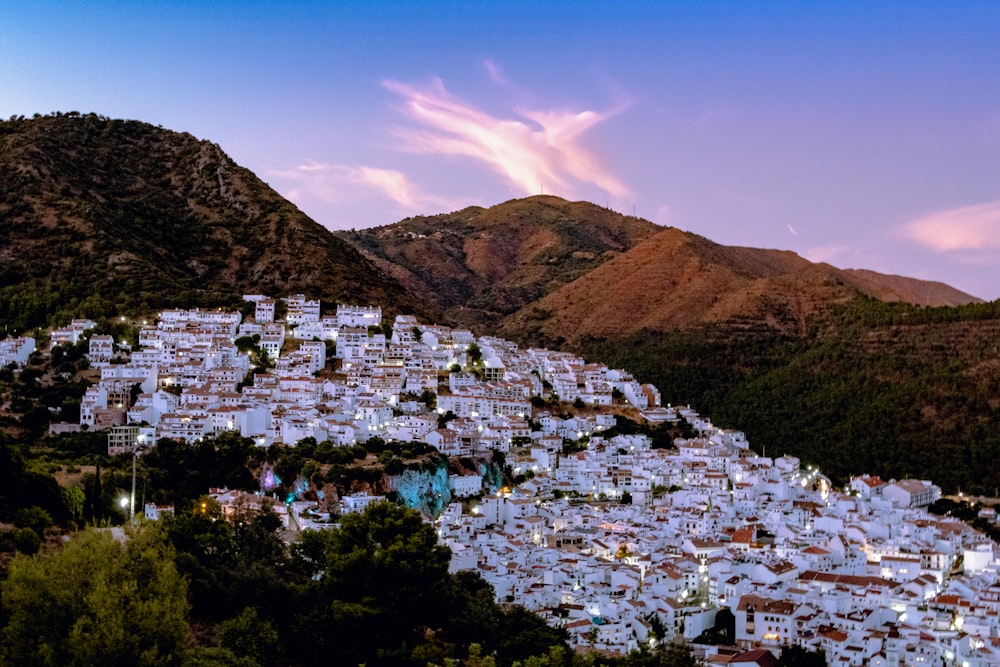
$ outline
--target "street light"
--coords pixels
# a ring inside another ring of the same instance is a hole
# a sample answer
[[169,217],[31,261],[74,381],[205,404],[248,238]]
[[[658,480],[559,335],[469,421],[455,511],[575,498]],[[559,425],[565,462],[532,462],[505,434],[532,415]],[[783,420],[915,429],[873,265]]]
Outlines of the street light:
[[132,471],[132,480],[131,493],[129,501],[130,517],[130,523],[135,523],[135,507],[136,485],[136,464],[139,450],[137,445],[133,452]]
[[[136,486],[136,475],[137,459],[141,448],[144,444],[145,439],[145,435],[141,434],[137,436],[137,441],[133,449],[132,474],[131,493],[128,500],[130,519],[130,523],[135,523],[135,508]],[[122,507],[125,508],[125,497],[122,500]]]

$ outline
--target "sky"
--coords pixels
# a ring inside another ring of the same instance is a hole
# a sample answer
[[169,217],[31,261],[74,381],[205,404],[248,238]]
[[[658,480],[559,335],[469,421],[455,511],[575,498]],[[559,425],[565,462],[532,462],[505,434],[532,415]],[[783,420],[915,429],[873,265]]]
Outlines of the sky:
[[641,1],[436,1],[335,2],[38,0],[0,3],[0,118],[70,110],[140,120],[210,140],[329,229],[364,228],[542,193],[589,201],[731,245],[787,249],[814,261],[944,282],[986,300],[1000,299],[1000,1],[941,2]]

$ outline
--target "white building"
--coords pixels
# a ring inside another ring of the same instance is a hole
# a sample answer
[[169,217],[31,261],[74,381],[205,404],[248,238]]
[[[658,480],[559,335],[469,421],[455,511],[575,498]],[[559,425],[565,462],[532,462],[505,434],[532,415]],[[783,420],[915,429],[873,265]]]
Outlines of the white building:
[[5,367],[11,364],[19,366],[24,366],[35,349],[35,339],[31,337],[21,337],[19,338],[10,338],[0,341],[0,367]]

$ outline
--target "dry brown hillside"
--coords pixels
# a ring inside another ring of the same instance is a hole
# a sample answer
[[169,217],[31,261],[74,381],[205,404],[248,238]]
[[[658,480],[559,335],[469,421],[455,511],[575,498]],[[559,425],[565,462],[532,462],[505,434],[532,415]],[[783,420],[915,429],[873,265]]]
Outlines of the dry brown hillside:
[[981,302],[982,301],[943,283],[932,281],[927,281],[901,276],[881,274],[872,271],[860,269],[848,269],[840,272],[845,276],[845,280],[864,293],[883,301],[896,302],[896,301],[930,306],[955,306]]
[[572,344],[587,336],[611,339],[625,337],[642,329],[665,331],[690,328],[707,323],[760,324],[795,335],[804,333],[809,316],[824,308],[847,301],[861,294],[885,300],[903,300],[920,305],[937,305],[945,298],[951,303],[973,303],[976,299],[946,286],[868,272],[843,271],[824,264],[814,264],[789,251],[722,246],[696,235],[674,229],[668,229],[505,319],[499,327],[501,335],[550,341],[562,339]]
[[765,326],[794,335],[803,333],[810,314],[861,295],[928,306],[970,304],[978,300],[946,285],[861,270],[841,270],[825,264],[815,264],[789,251],[724,246],[675,228],[666,228],[585,202],[569,202],[551,195],[508,201],[490,208],[473,207],[449,214],[411,218],[387,226],[343,234],[384,271],[398,280],[445,320],[487,333],[497,333],[528,343],[574,342],[585,336],[621,338],[641,329],[666,331],[722,322],[743,326]]
[[585,274],[663,229],[652,223],[585,202],[569,202],[553,196],[538,196],[506,202],[489,208],[471,207],[450,214],[410,218],[391,225],[343,234],[382,268],[438,311],[443,318],[482,330],[491,330],[496,321]]

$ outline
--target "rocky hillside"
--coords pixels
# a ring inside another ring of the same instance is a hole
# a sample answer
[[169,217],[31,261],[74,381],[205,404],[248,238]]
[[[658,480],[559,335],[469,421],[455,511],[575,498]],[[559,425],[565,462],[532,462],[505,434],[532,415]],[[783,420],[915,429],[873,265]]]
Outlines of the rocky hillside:
[[72,113],[0,122],[0,323],[15,329],[65,321],[72,316],[102,317],[120,312],[144,312],[164,306],[232,304],[242,293],[257,292],[278,295],[301,292],[324,300],[392,304],[403,311],[422,312],[399,283],[382,273],[355,249],[306,216],[250,172],[236,164],[215,144],[147,124]]
[[652,223],[585,202],[569,202],[549,195],[505,202],[489,208],[471,207],[457,212],[435,216],[409,218],[395,224],[342,234],[425,302],[436,308],[443,319],[485,331],[492,330],[497,321],[597,268],[662,230]]
[[341,234],[448,320],[480,330],[516,338],[526,343],[570,344],[585,337],[627,336],[641,330],[671,331],[715,323],[766,327],[801,336],[811,315],[860,296],[930,306],[969,304],[979,300],[946,285],[861,270],[842,270],[808,261],[791,252],[724,246],[694,234],[620,214],[586,202],[569,202],[553,196],[534,196],[485,208],[473,207],[449,214],[407,219],[391,225]]
[[762,326],[796,336],[805,335],[810,317],[858,297],[870,297],[885,301],[900,301],[922,306],[971,304],[980,300],[945,285],[867,271],[844,271],[825,264],[812,263],[789,251],[723,246],[696,235],[675,229],[666,229],[619,256],[500,322],[500,334],[530,336],[546,341],[564,339],[572,344],[586,337],[609,338],[629,336],[641,330],[668,331],[687,330],[707,324],[726,323],[737,328]]

